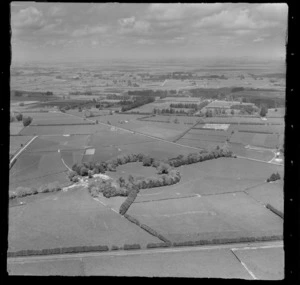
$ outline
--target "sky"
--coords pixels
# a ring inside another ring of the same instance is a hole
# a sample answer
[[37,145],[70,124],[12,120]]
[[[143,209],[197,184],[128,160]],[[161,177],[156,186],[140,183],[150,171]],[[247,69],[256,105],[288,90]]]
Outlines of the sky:
[[11,2],[11,28],[12,62],[31,62],[38,61],[49,62],[64,61],[68,62],[85,61],[94,61],[106,59],[134,59],[187,58],[235,57],[276,58],[284,58],[286,41],[288,5],[284,4],[250,4],[242,3],[232,4],[228,3],[202,4],[198,3],[186,4],[142,4],[98,3],[55,3]]

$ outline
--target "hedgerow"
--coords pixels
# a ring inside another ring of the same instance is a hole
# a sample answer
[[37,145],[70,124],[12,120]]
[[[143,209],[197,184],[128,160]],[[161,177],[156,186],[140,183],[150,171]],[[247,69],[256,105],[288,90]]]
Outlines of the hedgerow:
[[138,190],[132,190],[129,194],[127,198],[121,205],[119,211],[120,214],[123,215],[126,213],[130,206],[134,201],[137,196],[138,192]]

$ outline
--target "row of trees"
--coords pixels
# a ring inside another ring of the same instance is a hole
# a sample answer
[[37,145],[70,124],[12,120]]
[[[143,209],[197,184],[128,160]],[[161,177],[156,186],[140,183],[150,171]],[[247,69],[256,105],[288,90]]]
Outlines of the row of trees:
[[147,104],[151,103],[155,101],[155,98],[153,97],[148,97],[144,98],[136,98],[131,104],[123,106],[121,110],[122,112],[126,112],[127,111],[144,105]]
[[39,188],[31,187],[25,187],[19,186],[21,187],[17,187],[15,191],[10,191],[9,194],[9,199],[19,198],[27,196],[34,195],[40,193],[47,193],[60,191],[62,189],[60,186],[58,181],[56,181],[51,183],[43,185],[42,184]]
[[224,146],[220,147],[218,146],[214,149],[209,151],[205,150],[201,150],[200,152],[191,153],[187,155],[180,155],[174,158],[169,159],[167,162],[170,166],[175,167],[179,167],[179,166],[191,164],[200,162],[208,160],[215,159],[221,157],[232,157],[233,155],[232,150],[231,152],[225,144]]
[[154,114],[185,114],[187,115],[192,114],[196,111],[192,109],[191,109],[187,111],[183,110],[176,110],[172,108],[168,108],[160,109],[154,108],[153,111]]
[[170,108],[183,108],[194,109],[198,109],[198,104],[190,103],[171,103],[170,106]]
[[257,109],[257,108],[252,105],[248,104],[242,104],[238,105],[238,104],[236,105],[232,105],[231,108],[233,110],[240,110],[241,113],[248,114],[250,115],[254,113]]

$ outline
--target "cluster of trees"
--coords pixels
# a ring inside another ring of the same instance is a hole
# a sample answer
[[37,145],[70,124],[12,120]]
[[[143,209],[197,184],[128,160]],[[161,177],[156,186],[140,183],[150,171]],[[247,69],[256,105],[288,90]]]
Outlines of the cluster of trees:
[[206,109],[205,116],[208,117],[213,117],[213,111],[210,109]]
[[280,175],[277,171],[277,173],[272,173],[272,176],[271,174],[270,178],[267,179],[267,183],[268,182],[279,180],[281,179]]
[[242,105],[233,105],[232,104],[231,109],[240,110],[240,112],[246,114],[250,114],[250,115],[254,113],[256,110],[256,109],[253,105],[247,104],[248,105],[244,104],[240,104]]
[[168,90],[153,90],[149,89],[151,90],[132,90],[128,91],[128,95],[138,96],[147,97],[151,96],[158,97],[163,96],[167,97],[168,93]]
[[108,94],[107,96],[106,94],[106,99],[113,100],[129,100],[130,98],[130,96],[125,94],[124,95]]
[[19,198],[27,196],[34,195],[40,193],[47,193],[60,191],[62,189],[60,186],[58,181],[56,181],[54,182],[40,186],[38,189],[34,187],[17,187],[15,191],[9,192],[9,199]]
[[25,127],[30,125],[33,119],[31,118],[33,117],[27,116],[29,117],[24,117],[24,115],[22,119],[23,121],[23,126]]
[[173,103],[171,105],[170,103],[170,108],[183,108],[194,109],[198,109],[198,105],[197,104],[189,103],[176,103],[178,104]]
[[265,117],[266,116],[268,112],[268,108],[266,106],[262,106],[260,110],[260,113],[259,113],[261,117]]
[[13,115],[11,112],[10,117],[10,122],[18,121],[22,121],[23,120],[23,116],[22,113],[17,113],[19,114]]
[[215,108],[214,110],[214,114],[217,115],[226,115],[226,109],[224,108]]
[[232,150],[231,152],[225,144],[224,146],[220,147],[218,146],[214,149],[209,151],[205,150],[201,150],[200,152],[191,153],[187,155],[180,155],[174,158],[172,158],[168,160],[168,164],[173,167],[179,167],[179,166],[191,164],[200,162],[217,158],[222,157],[232,157],[233,155]]
[[243,87],[235,87],[231,89],[231,91],[232,93],[237,92],[243,91],[246,89]]
[[156,168],[160,166],[161,162],[154,159],[144,154],[140,153],[138,154],[128,154],[120,155],[115,158],[102,162],[91,162],[75,163],[72,167],[72,172],[70,172],[69,177],[70,179],[77,175],[82,176],[88,176],[90,170],[92,174],[105,173],[105,171],[115,171],[118,166],[133,162],[143,162],[143,166],[152,166]]
[[121,110],[123,112],[139,107],[149,103],[151,103],[155,101],[155,98],[153,97],[148,97],[144,98],[136,98],[131,104],[123,106]]

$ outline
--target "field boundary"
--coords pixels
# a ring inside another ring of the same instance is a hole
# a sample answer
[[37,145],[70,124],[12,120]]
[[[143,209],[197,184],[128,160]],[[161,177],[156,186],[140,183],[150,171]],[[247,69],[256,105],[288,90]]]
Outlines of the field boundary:
[[154,230],[150,227],[146,225],[141,223],[135,218],[128,214],[124,214],[124,217],[130,222],[135,224],[145,231],[161,240],[166,244],[171,244],[171,241],[170,241],[162,235],[158,233],[158,232]]
[[31,126],[69,126],[84,125],[95,125],[96,123],[83,122],[81,123],[65,123],[49,124],[31,124]]
[[197,125],[199,124],[202,119],[199,119],[199,120],[186,130],[174,139],[173,142],[175,143],[180,139],[192,129]]
[[284,214],[280,211],[275,208],[271,205],[270,204],[266,204],[266,208],[270,209],[269,210],[283,219],[284,219]]
[[[110,249],[107,245],[81,246],[65,247],[61,247],[49,249],[29,250],[7,251],[7,258],[24,257],[41,255],[48,256],[48,255],[85,253],[90,252],[103,252],[121,250],[137,250],[141,249],[139,244],[124,244],[123,248],[112,245]],[[233,244],[242,243],[259,242],[278,241],[283,240],[283,235],[273,235],[269,236],[265,236],[259,237],[252,236],[246,237],[232,238],[210,239],[199,240],[180,242],[168,243],[164,242],[160,243],[148,243],[146,247],[147,249],[173,247],[188,247],[193,246],[214,245],[218,245]]]
[[16,161],[18,156],[33,142],[38,136],[34,136],[31,140],[26,143],[26,145],[17,152],[10,161],[9,169],[11,169],[11,168],[14,164]]

